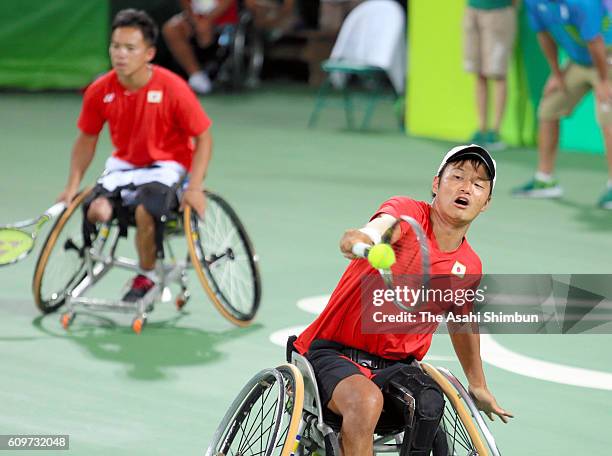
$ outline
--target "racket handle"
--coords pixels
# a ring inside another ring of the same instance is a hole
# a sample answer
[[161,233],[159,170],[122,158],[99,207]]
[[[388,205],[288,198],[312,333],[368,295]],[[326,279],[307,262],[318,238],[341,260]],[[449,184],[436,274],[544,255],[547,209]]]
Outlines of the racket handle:
[[45,211],[44,216],[45,216],[51,219],[56,217],[62,213],[65,209],[67,205],[63,202],[58,202]]
[[353,245],[352,249],[352,253],[357,257],[362,258],[367,258],[371,245],[362,242],[358,242]]

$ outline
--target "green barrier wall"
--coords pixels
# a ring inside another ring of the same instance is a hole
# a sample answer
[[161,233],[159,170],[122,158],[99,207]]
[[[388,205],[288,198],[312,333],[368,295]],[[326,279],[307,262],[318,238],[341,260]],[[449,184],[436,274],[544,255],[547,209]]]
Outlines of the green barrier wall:
[[57,89],[81,87],[89,83],[95,75],[108,69],[108,53],[109,8],[108,0],[31,0],[18,2],[5,0],[0,2],[0,87],[35,89]]
[[[409,3],[409,70],[406,106],[406,131],[413,135],[456,141],[467,141],[478,126],[474,90],[474,76],[463,71],[463,37],[462,24],[465,5],[463,1],[445,2],[442,14],[438,2],[416,0]],[[526,16],[522,10],[519,15],[517,43],[508,74],[509,89],[508,105],[501,133],[504,140],[511,145],[535,145],[537,126],[535,116],[540,96],[549,71],[534,34],[528,25]],[[583,101],[570,118],[562,120],[561,148],[599,153],[603,150],[601,135],[595,122],[592,94]]]

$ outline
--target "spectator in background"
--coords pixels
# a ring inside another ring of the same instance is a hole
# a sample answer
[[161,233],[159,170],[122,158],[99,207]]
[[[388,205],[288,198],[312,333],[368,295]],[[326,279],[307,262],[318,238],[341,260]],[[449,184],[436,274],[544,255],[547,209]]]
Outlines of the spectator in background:
[[[485,145],[491,150],[498,150],[505,147],[500,139],[499,132],[506,106],[507,92],[507,81],[506,77],[509,58],[513,49],[516,32],[516,13],[513,0],[468,0],[464,21],[464,66],[466,71],[476,74],[476,98],[479,123],[479,129],[473,136],[471,142],[476,144]],[[489,81],[493,81],[495,96],[495,114],[493,128],[488,129],[488,110],[489,102],[488,89]]]
[[236,24],[238,20],[238,8],[236,0],[181,0],[182,12],[174,16],[163,25],[162,32],[167,45],[175,59],[187,74],[189,84],[196,93],[207,94],[212,90],[212,84],[208,74],[203,69],[196,56],[193,40],[195,45],[203,49],[210,47],[215,41],[215,27],[230,24]]
[[299,19],[295,12],[295,4],[294,0],[245,0],[245,6],[251,13],[254,19],[255,27],[259,30],[265,31],[270,39],[278,39],[286,32],[294,27],[297,23]]
[[[537,38],[551,70],[551,74],[545,86],[538,112],[539,122],[538,142],[539,162],[535,177],[523,186],[513,190],[514,196],[548,198],[553,198],[562,196],[562,189],[553,175],[559,139],[560,118],[570,115],[575,107],[588,91],[594,89],[597,108],[597,117],[602,129],[608,161],[609,176],[606,189],[598,202],[600,208],[612,210],[612,84],[609,79],[612,72],[611,65],[612,53],[607,49],[612,43],[611,16],[605,2],[597,0],[525,0],[531,27],[537,32]],[[561,69],[558,59],[558,46],[568,54],[569,59],[566,65]]]

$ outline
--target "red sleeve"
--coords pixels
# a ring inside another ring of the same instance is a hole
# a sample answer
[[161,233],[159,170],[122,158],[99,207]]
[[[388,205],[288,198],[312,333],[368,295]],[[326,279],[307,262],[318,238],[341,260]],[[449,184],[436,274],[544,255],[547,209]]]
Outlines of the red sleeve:
[[203,108],[195,94],[184,81],[180,80],[175,85],[174,89],[176,93],[175,113],[179,126],[191,136],[197,136],[201,134],[211,126],[212,122],[205,112]]
[[77,126],[84,134],[95,135],[99,134],[103,127],[105,121],[102,104],[100,86],[94,83],[95,84],[90,85],[85,92],[81,112],[77,124]]
[[[372,220],[382,214],[387,214],[393,216],[394,218],[398,218],[402,215],[406,215],[411,217],[417,221],[422,226],[424,225],[427,214],[424,207],[427,203],[416,201],[410,198],[401,196],[394,196],[382,204],[370,220]],[[409,228],[406,223],[402,222],[400,226],[402,230],[402,234],[405,234]]]

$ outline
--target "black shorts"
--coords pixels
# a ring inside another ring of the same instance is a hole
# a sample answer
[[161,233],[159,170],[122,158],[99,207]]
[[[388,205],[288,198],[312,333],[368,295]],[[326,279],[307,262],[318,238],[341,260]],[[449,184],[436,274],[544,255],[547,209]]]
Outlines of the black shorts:
[[[177,212],[179,205],[177,186],[170,187],[159,182],[151,182],[137,186],[120,187],[112,191],[107,190],[100,184],[96,185],[83,203],[83,213],[84,217],[83,228],[83,234],[86,245],[91,245],[91,238],[96,234],[96,227],[87,220],[86,214],[91,203],[97,198],[102,197],[108,199],[113,209],[113,218],[118,221],[121,236],[127,236],[127,227],[135,225],[135,208],[142,204],[146,210],[153,218],[155,222],[155,238],[158,257],[163,258],[163,233],[166,223],[173,213]],[[134,196],[128,201],[124,201],[121,195],[122,189],[135,192]]]
[[344,379],[353,375],[362,375],[371,379],[382,391],[391,377],[408,364],[413,362],[413,357],[402,361],[382,360],[386,365],[379,369],[371,369],[352,360],[344,353],[348,347],[333,341],[318,339],[312,342],[305,356],[313,367],[317,382],[322,405],[326,407],[332,396],[334,389]]

